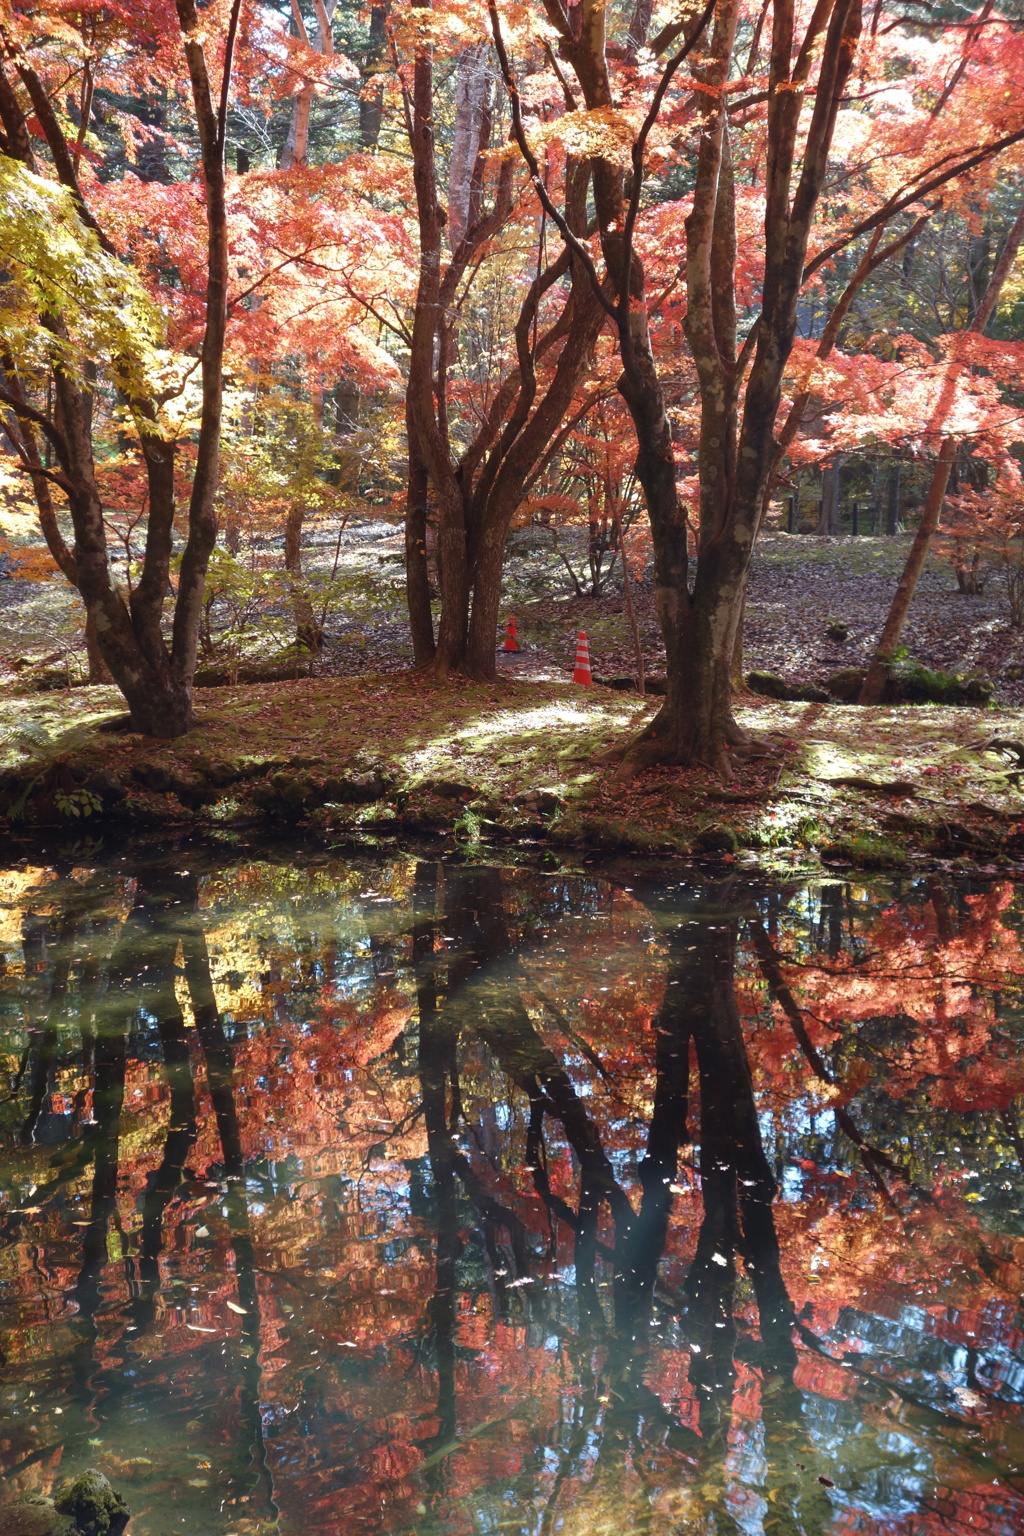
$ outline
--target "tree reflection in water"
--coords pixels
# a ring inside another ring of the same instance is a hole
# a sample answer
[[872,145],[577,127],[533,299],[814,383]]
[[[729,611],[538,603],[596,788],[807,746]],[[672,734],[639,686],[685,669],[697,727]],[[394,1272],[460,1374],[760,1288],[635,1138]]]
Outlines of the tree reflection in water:
[[126,1485],[140,1536],[191,1526],[215,1536],[254,1531],[591,1533],[1019,1531],[1024,1524],[1019,1297],[1024,1281],[1018,1096],[1022,1094],[1019,905],[1010,887],[774,890],[732,876],[669,884],[643,872],[561,875],[401,860],[297,872],[269,864],[211,869],[11,873],[6,968],[0,980],[4,1169],[0,1463],[14,1488],[46,1489],[60,1473],[92,1462]]

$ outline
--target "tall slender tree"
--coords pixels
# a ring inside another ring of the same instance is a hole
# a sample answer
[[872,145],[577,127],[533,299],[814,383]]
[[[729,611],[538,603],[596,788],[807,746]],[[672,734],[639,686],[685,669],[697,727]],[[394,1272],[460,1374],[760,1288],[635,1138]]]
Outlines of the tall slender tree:
[[[958,437],[944,432],[964,367],[953,357],[946,368],[931,424],[933,436],[942,434],[922,516],[895,591],[888,614],[864,680],[858,702],[868,705],[882,702],[893,656],[900,639],[921,572],[938,528],[951,473],[959,447]],[[1002,290],[1015,262],[1024,234],[1024,206],[1022,202],[974,315],[967,329],[967,334],[982,335],[996,310]]]

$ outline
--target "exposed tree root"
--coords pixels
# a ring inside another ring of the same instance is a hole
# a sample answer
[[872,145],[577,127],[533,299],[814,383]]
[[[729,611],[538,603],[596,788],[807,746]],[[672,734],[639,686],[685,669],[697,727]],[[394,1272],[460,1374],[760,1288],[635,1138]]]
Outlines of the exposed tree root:
[[769,743],[750,734],[730,716],[703,740],[689,739],[670,722],[665,727],[661,713],[631,742],[616,745],[594,759],[599,765],[618,765],[611,781],[616,784],[627,783],[648,768],[662,765],[686,768],[705,767],[729,783],[735,778],[735,762],[766,758],[774,753]]
[[410,675],[418,680],[429,681],[439,684],[444,684],[457,680],[491,683],[497,681],[498,674],[496,668],[492,668],[489,673],[486,669],[473,669],[466,661],[456,662],[449,661],[438,654],[430,661],[411,668]]

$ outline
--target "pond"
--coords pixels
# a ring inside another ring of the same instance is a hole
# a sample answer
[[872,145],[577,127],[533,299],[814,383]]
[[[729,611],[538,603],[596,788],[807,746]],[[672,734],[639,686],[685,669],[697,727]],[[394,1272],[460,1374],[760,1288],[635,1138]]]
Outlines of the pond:
[[575,870],[192,848],[0,870],[0,1456],[8,1492],[43,1492],[85,1466],[103,1470],[132,1506],[131,1536],[315,1533],[319,1536],[575,1536],[979,1532],[1024,1530],[1024,1131],[1024,903],[1013,885],[923,878],[773,883],[748,871],[585,864]]

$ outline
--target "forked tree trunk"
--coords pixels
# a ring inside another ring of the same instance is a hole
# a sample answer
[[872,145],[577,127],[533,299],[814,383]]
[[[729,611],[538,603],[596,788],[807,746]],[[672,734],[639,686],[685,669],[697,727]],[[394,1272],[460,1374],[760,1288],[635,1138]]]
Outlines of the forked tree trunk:
[[[738,23],[738,0],[718,0],[692,24],[684,47],[666,64],[632,151],[632,185],[626,199],[621,169],[603,160],[593,161],[596,213],[612,299],[601,299],[618,330],[622,365],[619,387],[633,420],[638,447],[635,470],[645,492],[654,542],[656,599],[668,660],[668,693],[655,721],[625,755],[624,773],[653,761],[708,762],[729,771],[728,750],[747,741],[732,715],[731,672],[746,577],[772,461],[783,374],[792,347],[812,218],[823,185],[837,116],[855,56],[861,23],[860,0],[825,0],[814,9],[805,38],[795,51],[793,0],[775,0],[769,89],[763,309],[750,334],[754,357],[741,416],[738,404],[742,370],[737,352],[735,292],[737,254],[734,192],[725,103]],[[698,374],[701,408],[698,466],[700,493],[697,563],[690,588],[686,514],[678,501],[672,436],[648,329],[643,269],[631,245],[639,211],[646,143],[671,80],[714,16],[714,28],[698,70],[697,98],[702,119],[692,211],[687,221],[687,336]],[[560,26],[560,47],[575,69],[590,111],[614,107],[607,70],[604,7],[599,0],[582,0],[580,23]],[[551,204],[512,96],[514,132],[542,203],[581,263],[589,258]],[[813,101],[808,124],[801,122],[805,90]],[[664,29],[673,40],[685,29],[682,24]],[[498,43],[499,23],[492,3],[492,29]],[[507,86],[512,72],[501,54]],[[797,172],[797,146],[806,146]],[[595,292],[601,280],[590,265]]]
[[[456,672],[486,681],[496,677],[496,641],[505,542],[517,506],[559,440],[604,319],[583,268],[562,253],[538,271],[521,305],[514,332],[516,360],[490,400],[475,436],[456,458],[448,431],[449,378],[457,294],[474,255],[501,230],[512,208],[513,166],[504,159],[491,190],[491,211],[483,212],[485,157],[491,134],[487,48],[469,48],[460,59],[453,163],[450,170],[452,260],[442,265],[443,236],[448,217],[439,202],[434,123],[433,63],[429,46],[416,49],[411,90],[406,97],[420,242],[419,277],[412,329],[406,403],[409,462],[407,489],[407,583],[416,659],[438,681]],[[420,552],[425,476],[429,484],[437,529],[437,555],[441,610],[434,640]],[[589,163],[570,160],[565,173],[567,213],[575,228],[586,230]],[[544,300],[568,274],[571,288],[559,318],[538,332],[537,317]],[[551,370],[547,380],[537,378],[542,363]]]
[[[746,736],[733,717],[731,676],[748,570],[774,454],[774,433],[784,370],[795,336],[797,303],[813,213],[823,182],[837,112],[851,68],[860,28],[859,0],[838,0],[834,6],[816,9],[807,40],[793,61],[793,9],[783,2],[774,6],[765,237],[766,262],[762,314],[754,332],[756,343],[742,414],[739,410],[734,295],[736,234],[728,131],[717,88],[727,79],[735,41],[736,7],[720,5],[702,78],[708,84],[692,214],[688,218],[687,331],[700,383],[701,427],[699,452],[700,512],[697,561],[691,590],[677,573],[686,563],[678,509],[642,475],[652,516],[655,551],[664,550],[659,586],[659,609],[669,657],[668,691],[663,708],[625,760],[629,769],[650,761],[705,762],[730,772],[729,750],[746,747]],[[819,49],[817,89],[800,175],[793,169],[801,116],[799,89]],[[643,453],[646,414],[637,410],[627,394]]]
[[743,743],[745,735],[733,717],[733,663],[742,611],[742,598],[748,563],[739,552],[721,549],[717,558],[699,565],[691,599],[667,622],[662,618],[663,635],[667,628],[673,639],[673,651],[667,654],[667,689],[663,705],[634,748],[640,764],[646,761],[702,762],[729,773],[728,749]]
[[[289,128],[281,154],[280,164],[282,169],[306,165],[308,160],[308,141],[311,110],[316,88],[312,81],[306,81],[294,97]],[[297,0],[292,0],[292,11],[298,37],[307,46],[314,46],[316,51],[326,56],[333,53],[332,17],[338,0],[314,0],[318,25],[316,43],[311,45]]]
[[[81,382],[58,363],[51,370],[55,408],[53,420],[30,405],[14,358],[0,357],[4,383],[0,395],[20,425],[20,456],[33,484],[43,533],[64,574],[78,587],[101,656],[128,703],[134,730],[169,740],[189,730],[193,720],[193,681],[206,571],[217,533],[215,508],[223,400],[223,364],[227,315],[228,251],[225,175],[226,113],[240,0],[233,0],[222,57],[224,74],[216,95],[209,76],[202,29],[194,0],[175,0],[192,91],[204,183],[208,244],[206,319],[200,358],[202,401],[197,451],[169,646],[162,631],[162,616],[169,583],[175,510],[173,442],[163,439],[156,402],[133,393],[128,369],[115,360],[114,374],[135,420],[147,474],[149,507],[141,576],[128,600],[112,578],[92,444],[91,359]],[[117,255],[92,215],[79,187],[74,154],[42,80],[29,65],[16,40],[0,22],[4,51],[28,97],[59,181],[72,197],[79,217],[110,257]],[[8,144],[29,170],[36,169],[26,111],[4,69],[0,65],[0,112]],[[68,548],[59,529],[47,479],[42,472],[34,433],[48,436],[60,469],[57,481],[66,496],[74,535],[74,549]],[[62,337],[61,318],[47,313],[40,322]]]

